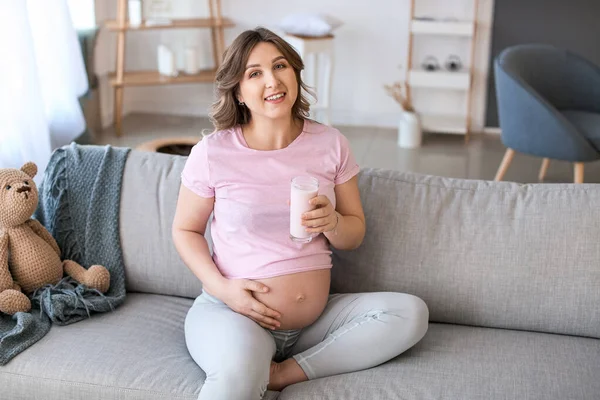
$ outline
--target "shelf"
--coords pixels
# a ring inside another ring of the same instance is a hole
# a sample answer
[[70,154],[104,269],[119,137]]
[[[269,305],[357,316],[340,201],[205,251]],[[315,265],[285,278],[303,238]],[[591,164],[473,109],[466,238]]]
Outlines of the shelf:
[[198,18],[196,19],[177,19],[171,20],[171,22],[167,24],[163,23],[146,25],[145,20],[140,26],[130,26],[127,21],[123,27],[119,27],[119,22],[116,20],[110,20],[105,22],[105,28],[112,31],[129,30],[143,30],[166,29],[198,28],[227,27],[235,26],[232,20],[227,18],[222,18],[220,24],[217,19],[205,18]]
[[464,90],[468,90],[470,86],[470,75],[467,69],[465,70],[453,72],[441,70],[435,71],[429,71],[417,69],[409,71],[409,84],[414,87],[441,88]]
[[177,84],[200,83],[207,83],[214,82],[216,71],[214,70],[205,70],[198,73],[199,74],[189,75],[182,73],[176,77],[164,76],[159,74],[158,71],[135,71],[125,72],[123,82],[119,84],[116,80],[116,74],[113,73],[109,75],[111,86],[135,86],[158,85]]
[[438,115],[426,115],[420,115],[420,120],[423,131],[428,132],[456,134],[467,134],[466,123],[466,116]]
[[413,19],[411,26],[411,33],[416,34],[442,35],[465,36],[473,36],[474,28],[474,23],[467,21],[436,21]]

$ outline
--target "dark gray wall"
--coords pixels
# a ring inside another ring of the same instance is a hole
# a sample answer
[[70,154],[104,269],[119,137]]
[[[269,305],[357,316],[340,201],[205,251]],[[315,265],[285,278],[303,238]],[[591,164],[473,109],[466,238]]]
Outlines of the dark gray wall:
[[600,66],[600,0],[495,0],[494,20],[492,34],[491,58],[488,85],[488,96],[486,118],[486,126],[497,127],[498,123],[496,97],[493,69],[493,60],[505,48],[513,45],[527,43],[545,43],[567,49],[582,55]]

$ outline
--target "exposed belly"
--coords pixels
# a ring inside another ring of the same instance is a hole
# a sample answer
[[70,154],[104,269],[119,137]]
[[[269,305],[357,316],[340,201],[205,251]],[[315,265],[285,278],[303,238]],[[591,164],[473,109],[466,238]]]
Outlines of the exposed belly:
[[322,269],[264,279],[256,280],[268,286],[271,290],[266,294],[254,292],[255,298],[267,306],[281,313],[282,317],[280,319],[281,325],[278,329],[300,329],[313,323],[322,313],[327,303],[330,286],[330,269]]

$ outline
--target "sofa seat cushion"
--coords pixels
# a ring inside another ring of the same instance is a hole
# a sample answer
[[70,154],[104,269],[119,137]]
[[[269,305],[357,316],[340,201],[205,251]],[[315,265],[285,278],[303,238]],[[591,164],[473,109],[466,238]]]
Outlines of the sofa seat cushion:
[[426,400],[459,399],[464,400],[485,399],[489,400],[506,399],[582,400],[597,399],[600,392],[600,340],[596,339],[509,330],[482,328],[445,324],[431,324],[428,332],[422,341],[410,350],[391,361],[376,368],[298,384],[286,388],[279,396],[278,400],[310,400],[314,399],[343,400],[383,399],[388,400]]
[[194,300],[168,296],[128,293],[125,303],[112,313],[98,314],[89,319],[67,326],[53,326],[45,337],[16,357],[5,366],[0,368],[0,385],[2,397],[10,400],[41,398],[49,400],[112,399],[196,399],[205,376],[201,369],[193,362],[186,348],[183,327],[186,314]]
[[[332,400],[375,399],[421,400],[436,399],[505,399],[509,398],[538,399],[592,399],[600,390],[600,340],[548,334],[441,324],[431,324],[426,337],[412,349],[389,362],[373,369],[292,385],[279,394],[279,400],[301,400],[324,399]],[[183,329],[185,316],[192,303],[189,299],[168,296],[130,293],[125,303],[114,313],[102,314],[66,327],[54,326],[44,338],[0,369],[0,383],[2,398],[17,400],[40,398],[49,400],[176,399],[195,400],[206,376],[192,360],[186,348]],[[277,393],[269,392],[268,400],[276,398]]]

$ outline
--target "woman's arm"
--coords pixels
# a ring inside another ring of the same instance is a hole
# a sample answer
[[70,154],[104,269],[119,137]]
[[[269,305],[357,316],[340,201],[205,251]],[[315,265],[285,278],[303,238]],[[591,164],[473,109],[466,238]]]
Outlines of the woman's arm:
[[199,196],[182,185],[180,189],[179,197],[172,229],[172,235],[175,246],[183,261],[200,281],[208,292],[225,302],[231,309],[252,319],[264,327],[270,329],[275,329],[281,325],[278,319],[282,316],[275,310],[269,308],[254,298],[252,292],[268,292],[269,288],[262,283],[246,279],[227,279],[220,273],[211,256],[208,245],[204,235],[209,217],[214,208],[214,197],[206,198]]
[[183,261],[198,279],[202,281],[203,287],[212,294],[216,295],[224,284],[226,280],[218,270],[212,259],[207,242],[204,235],[209,217],[214,207],[214,197],[202,198],[181,184],[177,206],[172,228],[172,235],[175,246]]
[[342,250],[351,250],[359,247],[363,240],[365,233],[365,218],[361,202],[357,176],[355,176],[348,181],[342,184],[335,186],[336,204],[335,211],[326,196],[319,196],[312,200],[314,204],[318,206],[317,210],[307,213],[307,217],[304,222],[307,227],[309,232],[322,233],[327,237],[333,247]]

